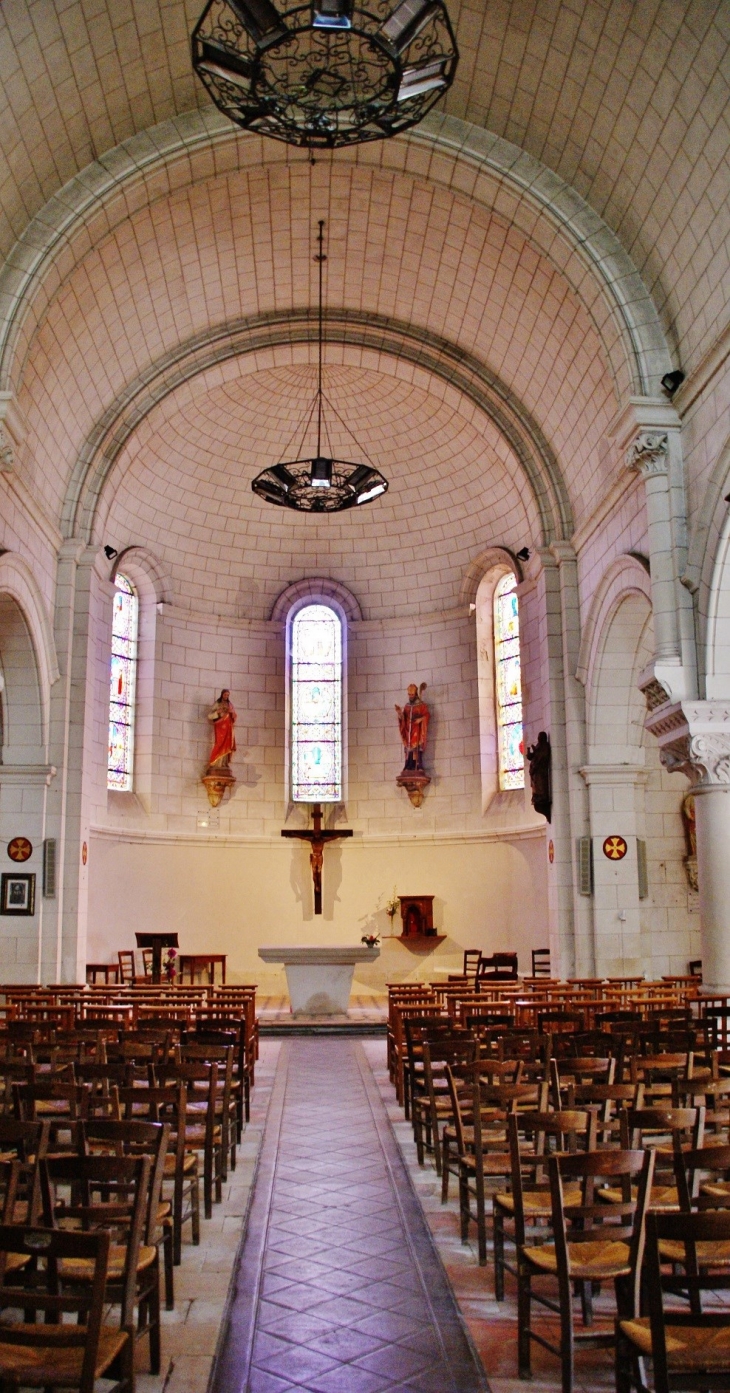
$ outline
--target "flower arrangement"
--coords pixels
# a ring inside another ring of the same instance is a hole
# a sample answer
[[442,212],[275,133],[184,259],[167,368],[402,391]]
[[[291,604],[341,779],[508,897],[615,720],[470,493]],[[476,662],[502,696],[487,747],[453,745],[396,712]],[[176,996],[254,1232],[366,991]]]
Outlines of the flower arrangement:
[[373,948],[380,945],[380,939],[378,934],[367,934],[362,936],[361,942],[370,948]]
[[385,904],[386,911],[391,921],[391,928],[395,916],[399,909],[400,905],[399,899],[397,893],[397,887],[394,885],[391,899]]
[[174,948],[168,948],[163,964],[163,972],[169,983],[174,983],[176,976],[176,961],[177,953]]

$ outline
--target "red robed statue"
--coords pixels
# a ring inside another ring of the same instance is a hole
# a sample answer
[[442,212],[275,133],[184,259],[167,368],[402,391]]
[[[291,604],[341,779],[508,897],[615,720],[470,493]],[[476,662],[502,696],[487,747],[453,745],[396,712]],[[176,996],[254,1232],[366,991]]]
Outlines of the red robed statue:
[[422,699],[422,694],[426,687],[426,683],[421,683],[420,688],[413,684],[408,686],[408,700],[404,707],[395,706],[404,750],[404,773],[408,771],[423,772],[423,754],[426,746],[430,714],[428,706]]
[[231,755],[236,752],[235,725],[237,714],[231,702],[229,689],[223,689],[219,697],[207,714],[209,720],[214,725],[214,742],[209,763],[209,770],[228,770]]

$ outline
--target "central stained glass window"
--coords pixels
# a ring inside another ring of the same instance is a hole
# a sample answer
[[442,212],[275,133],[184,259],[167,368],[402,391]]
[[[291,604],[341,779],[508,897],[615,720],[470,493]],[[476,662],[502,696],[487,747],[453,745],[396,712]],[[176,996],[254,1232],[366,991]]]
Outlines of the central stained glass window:
[[494,594],[494,634],[499,770],[499,787],[503,790],[524,788],[524,746],[522,716],[522,703],[518,597],[516,593],[517,579],[514,574],[506,574],[497,584]]
[[107,788],[116,791],[131,791],[133,786],[135,703],[139,604],[135,589],[126,577],[118,573],[115,580],[111,650]]
[[292,802],[342,802],[342,624],[337,614],[324,604],[311,604],[299,610],[293,620],[291,630],[291,702]]

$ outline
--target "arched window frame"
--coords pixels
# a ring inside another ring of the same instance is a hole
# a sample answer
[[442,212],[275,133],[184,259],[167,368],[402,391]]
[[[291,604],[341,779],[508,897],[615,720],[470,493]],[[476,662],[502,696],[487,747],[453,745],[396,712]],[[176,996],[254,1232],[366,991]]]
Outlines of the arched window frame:
[[134,799],[144,812],[152,812],[154,752],[155,665],[158,615],[169,596],[169,580],[154,555],[141,546],[134,545],[121,552],[116,559],[110,578],[113,587],[118,572],[127,577],[135,588],[139,603],[135,715],[135,743],[132,788],[124,791],[107,788],[107,807],[118,812],[125,800]]
[[491,808],[495,815],[505,799],[514,804],[512,815],[521,818],[524,814],[529,816],[524,787],[509,790],[501,788],[499,772],[499,751],[494,619],[495,591],[505,576],[513,577],[518,585],[522,578],[509,553],[501,548],[493,548],[486,555],[482,577],[472,591],[476,625],[477,666],[479,710],[479,735],[482,799],[482,814],[487,815]]
[[[347,727],[347,662],[348,618],[342,605],[329,594],[313,590],[297,600],[287,612],[286,625],[286,797],[289,804],[299,803],[306,804],[316,801],[333,805],[345,804],[347,797],[348,734]],[[301,611],[313,605],[320,605],[331,611],[339,622],[340,628],[340,740],[341,744],[339,797],[334,798],[304,799],[295,797],[293,770],[294,742],[294,714],[293,683],[294,679],[293,644],[294,623]]]
[[[493,623],[494,679],[497,738],[498,783],[500,791],[522,790],[525,786],[524,761],[524,743],[519,599],[516,593],[518,580],[514,573],[506,572],[496,583],[493,594]],[[508,614],[510,606],[501,603],[509,597],[513,599],[513,615]]]
[[[134,783],[139,627],[140,612],[139,595],[132,579],[119,568],[114,580],[109,680],[107,790],[113,792],[133,792]],[[122,735],[122,744],[113,755],[114,732],[120,729],[129,733]]]

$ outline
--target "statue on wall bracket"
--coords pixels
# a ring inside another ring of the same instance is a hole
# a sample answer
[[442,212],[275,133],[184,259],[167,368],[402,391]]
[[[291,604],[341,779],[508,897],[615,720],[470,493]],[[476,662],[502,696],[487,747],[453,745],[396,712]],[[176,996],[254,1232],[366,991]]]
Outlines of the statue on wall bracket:
[[421,806],[425,791],[431,780],[423,768],[423,755],[426,747],[430,713],[429,708],[422,698],[427,685],[424,681],[419,687],[414,683],[409,685],[407,695],[408,699],[404,707],[395,706],[404,753],[404,766],[396,781],[397,785],[405,789],[413,806],[417,808]]
[[230,769],[231,755],[236,752],[235,725],[237,714],[231,702],[229,689],[223,689],[212,707],[207,713],[207,720],[213,724],[213,745],[207,769],[202,779],[211,807],[218,807],[226,791],[232,788],[236,781]]
[[696,824],[695,799],[694,794],[690,791],[684,795],[681,806],[681,813],[686,842],[687,856],[683,859],[688,882],[691,889],[695,891],[699,890],[698,874]]
[[535,811],[545,816],[547,822],[551,823],[552,799],[551,766],[551,747],[549,737],[545,731],[540,731],[535,746],[526,749],[529,763],[529,775],[531,787],[531,802]]

